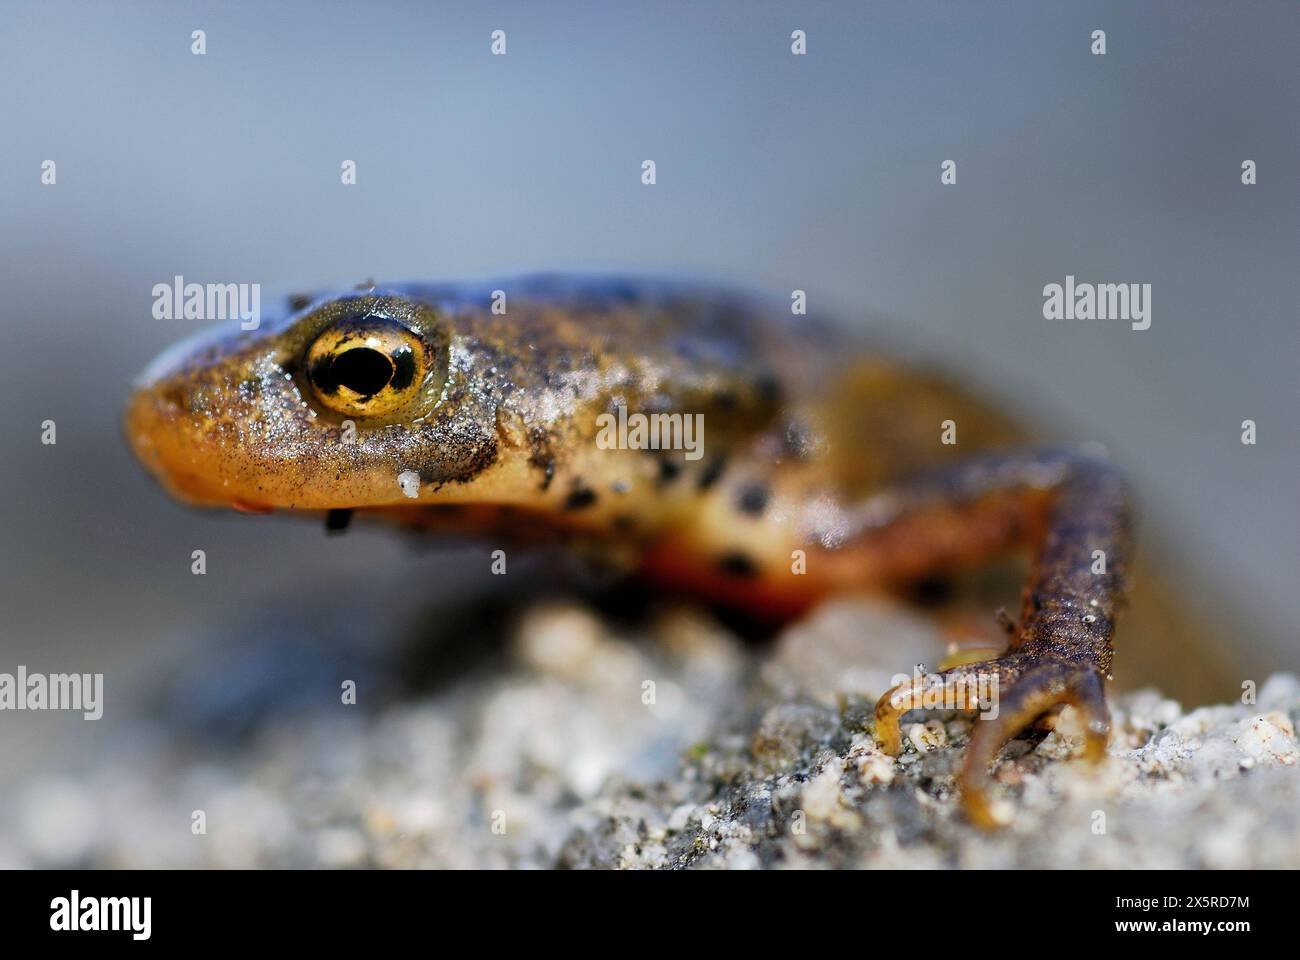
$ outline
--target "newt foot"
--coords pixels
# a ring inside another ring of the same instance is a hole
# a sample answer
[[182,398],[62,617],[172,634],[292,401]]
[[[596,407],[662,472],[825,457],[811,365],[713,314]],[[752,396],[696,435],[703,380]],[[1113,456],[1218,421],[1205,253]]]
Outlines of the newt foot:
[[1069,704],[1081,712],[1085,733],[1085,756],[1094,763],[1104,757],[1110,728],[1104,690],[1104,677],[1094,664],[1022,648],[1003,657],[922,676],[892,688],[881,697],[875,708],[877,738],[884,752],[896,757],[902,750],[900,719],[908,710],[920,708],[974,710],[979,712],[958,782],[965,811],[970,820],[985,829],[1005,825],[991,801],[989,768],[1006,742],[1050,712]]

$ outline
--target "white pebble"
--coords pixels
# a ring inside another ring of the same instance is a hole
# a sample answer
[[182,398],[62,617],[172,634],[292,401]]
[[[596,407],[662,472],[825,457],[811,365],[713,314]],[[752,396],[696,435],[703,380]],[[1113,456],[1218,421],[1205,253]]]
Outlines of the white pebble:
[[843,771],[842,762],[837,758],[828,762],[820,773],[810,779],[803,788],[801,800],[803,809],[810,821],[830,821],[840,808],[843,798],[840,780]]
[[1294,728],[1286,714],[1279,711],[1249,718],[1240,722],[1236,739],[1240,749],[1254,761],[1270,764],[1295,765],[1300,759]]
[[418,498],[419,493],[420,479],[418,473],[412,470],[408,470],[399,474],[397,479],[404,495],[409,498]]
[[947,734],[943,725],[940,721],[933,719],[923,724],[912,724],[908,729],[908,737],[915,746],[918,752],[929,752],[944,746],[947,741]]
[[696,809],[695,805],[689,803],[685,803],[678,806],[672,811],[666,824],[671,831],[679,832],[685,829]]
[[858,776],[861,782],[865,784],[876,783],[887,784],[893,781],[895,774],[895,763],[893,758],[879,751],[867,752],[856,758]]
[[605,639],[604,625],[593,613],[581,607],[565,605],[544,605],[530,610],[522,619],[518,631],[517,654],[524,664],[537,672],[570,681],[582,679],[592,669],[594,658]]

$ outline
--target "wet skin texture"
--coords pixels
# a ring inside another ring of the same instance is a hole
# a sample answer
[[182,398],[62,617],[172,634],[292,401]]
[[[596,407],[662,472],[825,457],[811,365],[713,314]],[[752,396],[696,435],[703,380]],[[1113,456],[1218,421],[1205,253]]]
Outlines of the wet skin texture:
[[[948,381],[849,345],[808,318],[727,292],[662,282],[529,276],[478,285],[403,285],[294,297],[281,317],[263,317],[259,328],[183,346],[150,365],[129,402],[125,431],[138,456],[174,495],[193,504],[253,510],[326,511],[335,529],[355,510],[435,531],[484,534],[502,543],[562,539],[603,546],[662,585],[750,611],[788,618],[833,592],[901,586],[988,562],[999,554],[1025,548],[1032,560],[1018,624],[1004,619],[1010,646],[994,659],[964,664],[887,692],[876,708],[876,735],[888,753],[901,751],[900,718],[937,683],[994,676],[1000,696],[997,717],[976,722],[960,784],[972,820],[992,826],[987,770],[1005,741],[1067,703],[1082,712],[1090,756],[1102,756],[1109,728],[1103,685],[1110,675],[1115,614],[1124,596],[1131,510],[1123,481],[1105,460],[1081,450],[1025,446],[1023,431]],[[601,449],[597,418],[622,406],[630,413],[703,414],[703,456],[691,461],[682,450]],[[492,313],[492,290],[506,291],[506,313]],[[940,442],[946,420],[956,422],[957,444]]]

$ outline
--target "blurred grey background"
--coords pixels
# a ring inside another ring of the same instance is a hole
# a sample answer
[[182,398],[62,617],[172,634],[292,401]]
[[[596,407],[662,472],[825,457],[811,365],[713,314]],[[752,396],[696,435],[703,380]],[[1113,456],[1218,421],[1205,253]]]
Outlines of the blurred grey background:
[[[7,768],[44,763],[47,737],[100,738],[158,674],[183,664],[197,627],[240,632],[240,617],[269,608],[288,618],[379,591],[406,597],[452,572],[444,554],[414,556],[382,530],[325,540],[316,523],[191,512],[166,498],[127,455],[118,417],[132,377],[160,350],[200,324],[152,319],[151,286],[179,274],[198,282],[261,282],[265,293],[381,279],[454,278],[537,268],[617,268],[718,277],[786,296],[806,288],[814,310],[912,346],[1070,436],[1104,441],[1140,487],[1148,539],[1163,543],[1187,589],[1239,626],[1225,642],[1248,671],[1300,666],[1296,430],[1300,4],[1278,3],[657,3],[222,3],[3,3],[0,18],[0,281],[3,291],[3,433],[0,669],[108,671],[109,707],[98,725],[70,716],[0,716],[0,745]],[[1045,322],[1040,289],[1065,279],[1153,284],[1153,327],[1140,334],[1118,321]],[[190,575],[190,550],[207,550],[208,576]],[[489,55],[489,33],[507,30],[508,55]],[[1259,422],[1258,446],[1238,442],[1244,418]],[[1258,162],[1259,185],[1240,185],[1241,160]],[[340,162],[357,161],[358,186],[340,185]],[[808,55],[790,55],[790,32],[807,31]],[[1107,31],[1107,56],[1089,54],[1090,32]],[[938,183],[944,159],[958,162],[957,186]],[[58,445],[40,445],[42,420],[57,421]],[[638,182],[645,158],[657,161],[658,185]],[[207,55],[190,54],[192,30],[206,30]],[[57,161],[57,186],[40,184],[44,160]]]

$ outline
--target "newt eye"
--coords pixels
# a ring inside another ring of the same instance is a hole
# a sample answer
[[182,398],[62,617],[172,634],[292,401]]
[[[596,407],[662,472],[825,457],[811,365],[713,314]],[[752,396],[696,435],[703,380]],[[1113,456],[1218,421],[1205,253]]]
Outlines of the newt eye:
[[308,378],[319,402],[331,410],[349,416],[368,417],[387,416],[404,407],[420,395],[432,365],[431,349],[422,338],[398,321],[373,314],[336,322],[317,335],[308,348],[305,365]]

